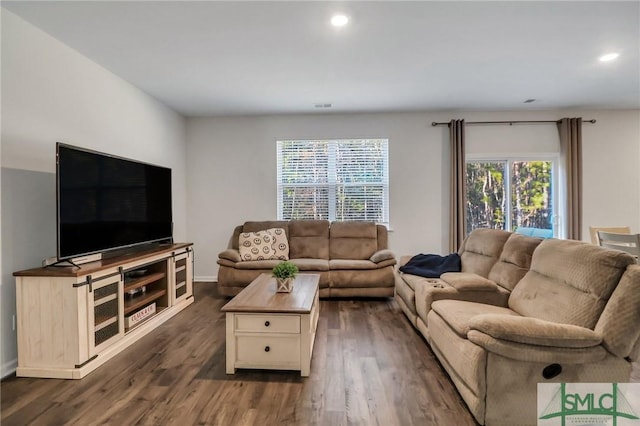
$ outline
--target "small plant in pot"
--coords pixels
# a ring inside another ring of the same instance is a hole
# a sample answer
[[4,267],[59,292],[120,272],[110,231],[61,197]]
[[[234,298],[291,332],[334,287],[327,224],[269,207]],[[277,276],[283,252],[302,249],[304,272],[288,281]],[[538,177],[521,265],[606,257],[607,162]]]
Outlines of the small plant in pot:
[[290,292],[292,291],[294,279],[299,271],[298,267],[293,263],[289,261],[284,261],[277,264],[272,270],[272,276],[276,278],[276,292]]

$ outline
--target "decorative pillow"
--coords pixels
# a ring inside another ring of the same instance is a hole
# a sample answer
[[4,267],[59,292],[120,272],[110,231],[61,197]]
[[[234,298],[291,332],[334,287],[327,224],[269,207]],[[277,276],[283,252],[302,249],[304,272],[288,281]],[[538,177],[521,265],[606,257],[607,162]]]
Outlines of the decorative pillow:
[[242,261],[261,260],[271,259],[274,254],[272,246],[273,242],[273,236],[267,231],[257,231],[259,232],[241,233],[239,237],[239,250]]
[[285,260],[289,260],[289,246],[286,234],[284,228],[271,228],[266,231],[271,235],[272,239],[272,254],[271,259]]

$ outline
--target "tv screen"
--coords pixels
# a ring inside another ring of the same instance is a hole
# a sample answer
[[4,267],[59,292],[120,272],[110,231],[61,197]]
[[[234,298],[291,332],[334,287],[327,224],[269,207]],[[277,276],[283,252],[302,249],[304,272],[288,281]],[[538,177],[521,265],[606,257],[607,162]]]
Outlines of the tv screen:
[[172,239],[171,169],[58,143],[56,176],[57,186],[57,256],[59,260],[144,244]]

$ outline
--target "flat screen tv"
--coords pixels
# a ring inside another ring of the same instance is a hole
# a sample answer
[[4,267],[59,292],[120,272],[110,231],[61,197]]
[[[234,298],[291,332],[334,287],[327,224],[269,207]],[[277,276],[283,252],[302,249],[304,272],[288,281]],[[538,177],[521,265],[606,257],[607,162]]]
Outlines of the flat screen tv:
[[57,260],[63,260],[156,242],[172,241],[172,212],[171,169],[89,150],[57,142],[56,148],[57,218]]

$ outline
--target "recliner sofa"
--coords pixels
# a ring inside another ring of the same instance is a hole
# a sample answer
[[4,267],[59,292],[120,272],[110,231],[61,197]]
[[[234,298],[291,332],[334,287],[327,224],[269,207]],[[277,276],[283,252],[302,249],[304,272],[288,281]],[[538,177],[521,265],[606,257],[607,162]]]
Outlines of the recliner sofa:
[[218,290],[223,295],[232,296],[238,293],[259,275],[263,273],[271,273],[271,269],[282,260],[277,259],[255,260],[246,261],[241,258],[239,250],[239,238],[242,233],[253,233],[270,229],[284,229],[289,247],[289,260],[296,264],[301,272],[320,274],[320,297],[350,297],[354,296],[377,297],[392,297],[394,293],[394,267],[396,263],[395,254],[388,249],[387,228],[374,222],[311,220],[292,220],[290,221],[250,221],[235,227],[227,249],[219,254]]
[[[481,294],[475,302],[471,296],[456,300],[465,291],[443,290],[449,283],[431,293],[419,289],[426,283],[417,286],[414,295],[417,306],[430,304],[430,308],[418,308],[416,326],[423,334],[478,422],[484,425],[533,425],[537,423],[537,383],[582,382],[628,382],[630,376],[632,356],[637,356],[640,337],[640,266],[626,253],[572,240],[547,239],[535,245],[528,269],[514,284],[504,303]],[[492,233],[496,239],[484,249],[472,243],[476,255],[495,258],[496,248],[505,237],[503,231],[495,232],[487,231],[482,237],[490,239]],[[508,264],[519,257],[508,243],[513,236],[509,235],[495,264],[488,270],[492,277],[497,276],[494,266],[501,261]],[[469,250],[469,242],[479,236],[474,230],[464,244]],[[405,282],[412,279],[398,274],[398,278]]]

